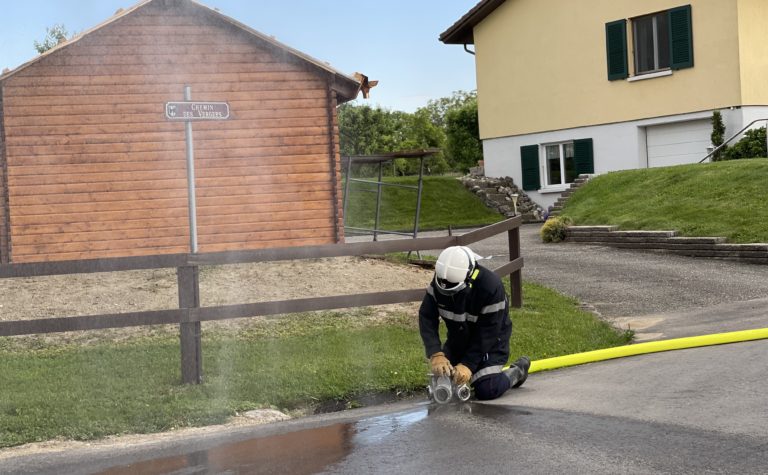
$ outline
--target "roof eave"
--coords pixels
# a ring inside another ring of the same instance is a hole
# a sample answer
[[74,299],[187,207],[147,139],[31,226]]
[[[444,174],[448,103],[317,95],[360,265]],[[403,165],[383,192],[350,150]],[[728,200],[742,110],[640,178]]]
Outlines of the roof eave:
[[477,5],[464,15],[450,27],[440,34],[439,40],[445,44],[474,44],[474,38],[473,31],[474,27],[482,21],[506,0],[481,0]]

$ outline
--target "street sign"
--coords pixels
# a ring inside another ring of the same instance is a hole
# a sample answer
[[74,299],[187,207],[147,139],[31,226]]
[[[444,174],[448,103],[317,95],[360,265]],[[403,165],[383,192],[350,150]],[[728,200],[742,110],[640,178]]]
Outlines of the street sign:
[[229,119],[230,113],[228,103],[222,102],[168,102],[165,106],[166,118],[170,120],[179,120],[183,121],[200,120],[225,120]]

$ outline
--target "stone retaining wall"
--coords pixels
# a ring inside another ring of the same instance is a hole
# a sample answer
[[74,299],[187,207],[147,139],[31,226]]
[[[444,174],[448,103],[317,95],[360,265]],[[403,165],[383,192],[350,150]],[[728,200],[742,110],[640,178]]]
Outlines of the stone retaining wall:
[[740,244],[729,244],[724,237],[686,237],[678,236],[676,231],[619,231],[617,226],[571,226],[567,229],[565,241],[578,243],[671,253],[693,257],[702,257],[720,259],[734,260],[759,264],[768,264],[768,243]]
[[516,185],[510,177],[498,178],[492,178],[474,175],[468,175],[460,178],[465,187],[482,199],[486,206],[496,210],[507,218],[515,216],[515,212],[513,200],[513,195],[517,195],[517,211],[523,218],[524,223],[543,222],[544,210],[532,201],[525,192]]

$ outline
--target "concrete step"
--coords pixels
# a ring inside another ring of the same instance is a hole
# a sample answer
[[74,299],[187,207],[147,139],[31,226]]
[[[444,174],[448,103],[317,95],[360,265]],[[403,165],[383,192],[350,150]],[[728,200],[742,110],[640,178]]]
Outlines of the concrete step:
[[674,244],[721,244],[726,243],[727,239],[723,237],[692,237],[676,236],[668,239],[667,241]]
[[725,237],[697,237],[677,236],[677,231],[647,231],[643,230],[631,231],[619,231],[616,226],[570,226],[566,231],[566,241],[576,243],[674,254],[692,257],[698,257],[740,261],[757,264],[768,265],[768,243],[729,244]]
[[576,242],[580,244],[615,247],[616,248],[663,252],[692,257],[702,257],[741,260],[747,259],[751,262],[756,263],[768,264],[768,245],[758,246],[748,244],[744,245],[710,244],[691,244],[657,243],[610,242],[595,240],[581,240],[577,241],[568,237],[567,242]]
[[736,250],[722,249],[718,248],[719,244],[707,243],[687,243],[671,242],[663,240],[654,240],[650,239],[646,240],[638,239],[615,239],[607,237],[567,237],[567,242],[574,242],[615,247],[624,247],[642,249],[690,250],[714,250],[726,252],[767,252],[764,250],[746,249]]
[[593,233],[595,234],[572,235],[567,236],[575,242],[583,242],[593,240],[597,242],[618,242],[635,243],[664,244],[672,246],[708,246],[719,245],[725,242],[725,238],[698,238],[676,237],[667,238],[649,237],[625,237],[617,236],[612,233]]
[[718,244],[717,247],[718,250],[723,250],[737,252],[753,251],[756,252],[768,252],[768,243],[751,243],[747,244]]
[[609,232],[611,238],[625,239],[635,239],[639,238],[648,239],[657,239],[670,238],[677,235],[677,231],[619,231],[614,229],[609,231],[597,229],[593,230],[577,229],[571,226],[568,230],[567,235],[577,237],[587,237],[591,235],[598,234],[603,237],[607,231]]
[[618,230],[618,226],[612,225],[593,225],[591,226],[569,226],[566,232],[609,232]]
[[614,231],[612,234],[618,237],[637,238],[669,238],[673,237],[677,235],[677,231],[672,230],[668,231],[651,231],[640,230],[636,231]]

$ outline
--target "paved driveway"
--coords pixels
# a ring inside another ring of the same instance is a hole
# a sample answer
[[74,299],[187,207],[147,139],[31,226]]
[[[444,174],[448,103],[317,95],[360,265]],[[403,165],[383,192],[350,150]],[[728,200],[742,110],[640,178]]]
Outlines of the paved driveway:
[[[746,329],[768,327],[768,266],[709,259],[694,258],[665,254],[568,243],[543,244],[538,235],[539,225],[524,225],[521,229],[521,246],[525,264],[522,278],[556,289],[581,301],[605,317],[625,328],[629,326],[637,331],[638,340],[662,339]],[[473,247],[479,254],[497,256],[491,261],[495,267],[508,257],[506,234],[478,242]]]

